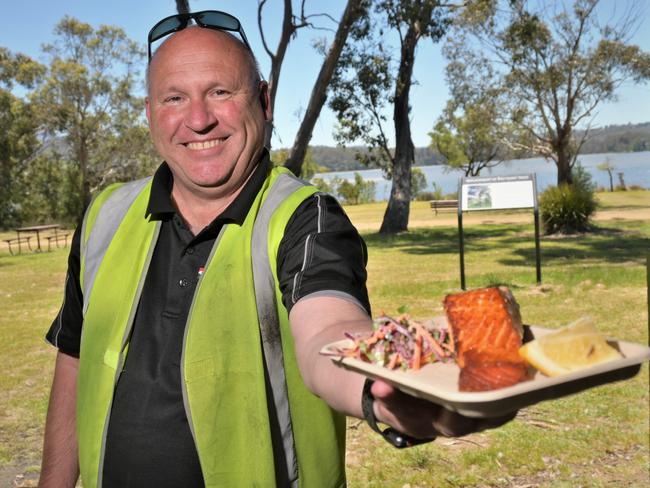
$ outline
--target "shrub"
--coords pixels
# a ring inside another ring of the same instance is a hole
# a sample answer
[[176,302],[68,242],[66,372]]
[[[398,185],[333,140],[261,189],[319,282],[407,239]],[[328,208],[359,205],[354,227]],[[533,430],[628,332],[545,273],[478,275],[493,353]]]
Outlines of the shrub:
[[418,193],[418,194],[415,198],[416,201],[425,201],[436,200],[436,193],[431,191],[423,191]]
[[329,183],[324,179],[319,177],[316,177],[311,179],[311,183],[320,191],[324,193],[328,193],[333,194],[335,193],[333,189],[331,184]]
[[434,182],[432,191],[421,191],[416,195],[416,200],[421,201],[440,200],[444,199],[444,195],[442,189],[438,184]]
[[571,185],[561,184],[563,185],[549,187],[540,195],[540,212],[545,234],[583,232],[589,230],[589,221],[596,209],[597,203],[592,189],[581,187],[575,184]]
[[594,193],[593,192],[596,190],[596,185],[591,174],[578,162],[572,169],[572,175],[573,185],[580,190]]
[[427,186],[427,182],[426,177],[424,173],[420,168],[414,167],[411,171],[411,200],[419,199],[419,194],[425,190]]
[[342,201],[342,203],[350,205],[373,202],[376,188],[376,183],[373,181],[368,181],[364,180],[360,173],[354,173],[354,183],[341,179],[332,182],[332,187],[336,188],[336,192]]

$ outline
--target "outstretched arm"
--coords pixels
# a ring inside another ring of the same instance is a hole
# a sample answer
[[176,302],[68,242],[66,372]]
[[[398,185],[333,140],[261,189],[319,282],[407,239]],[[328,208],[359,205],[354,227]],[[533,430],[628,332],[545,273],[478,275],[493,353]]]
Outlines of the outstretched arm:
[[[290,321],[295,342],[297,359],[303,379],[310,390],[324,400],[334,409],[349,416],[362,417],[361,396],[365,378],[361,375],[345,370],[334,365],[330,358],[319,354],[320,349],[329,343],[341,340],[346,332],[371,332],[371,319],[360,307],[343,299],[332,297],[306,297],[295,304],[290,313]],[[406,394],[381,381],[376,381],[370,391],[375,399],[374,412],[377,419],[405,434],[422,439],[438,436],[460,436],[501,425],[514,417],[514,413],[506,417],[491,419],[473,419],[452,412],[436,404]]]
[[79,359],[59,351],[57,355],[53,382],[46,421],[43,454],[39,487],[44,488],[73,488],[79,475],[78,454],[75,423],[76,415],[76,388]]
[[345,338],[344,333],[371,332],[371,320],[367,313],[354,303],[339,298],[329,297],[308,297],[300,300],[292,308],[289,316],[295,343],[296,354],[301,374],[306,385],[312,392],[324,400],[334,409],[349,416],[362,417],[361,404],[361,395],[365,377],[345,370],[334,365],[330,358],[319,353],[325,345]]

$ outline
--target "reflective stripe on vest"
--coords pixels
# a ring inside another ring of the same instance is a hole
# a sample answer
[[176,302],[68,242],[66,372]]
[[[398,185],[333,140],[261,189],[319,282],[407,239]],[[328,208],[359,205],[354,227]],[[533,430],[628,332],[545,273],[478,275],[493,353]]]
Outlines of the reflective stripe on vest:
[[81,253],[84,263],[83,280],[83,314],[87,311],[92,286],[99,266],[118,227],[129,208],[151,178],[146,178],[124,184],[117,188],[100,207],[96,217],[97,225],[92,226],[92,231],[86,241],[85,237],[88,224],[88,214],[84,219],[82,227]]
[[283,448],[285,456],[287,478],[293,486],[297,486],[298,470],[294,438],[291,421],[279,322],[275,294],[275,283],[268,255],[268,234],[271,217],[282,202],[297,189],[303,187],[305,183],[292,176],[284,174],[276,179],[258,214],[253,230],[251,246],[253,274],[258,315],[264,355],[276,414],[280,429]]
[[[253,277],[264,360],[269,377],[270,389],[273,400],[273,409],[279,425],[280,435],[279,443],[284,453],[284,459],[286,464],[284,473],[276,473],[276,478],[286,480],[293,486],[297,486],[298,476],[298,463],[290,412],[277,306],[274,274],[272,269],[268,243],[269,227],[273,214],[286,198],[297,190],[305,186],[305,183],[289,174],[281,173],[274,181],[257,215],[253,228],[251,247]],[[148,179],[128,183],[118,188],[102,203],[92,222],[88,223],[85,218],[82,233],[82,258],[84,305],[84,314],[88,307],[96,274],[112,239],[131,205],[148,183]],[[187,415],[191,415],[184,390],[184,398]],[[218,247],[218,241],[225,230],[224,226],[213,249],[213,254]],[[101,465],[104,459],[100,459],[98,479],[101,486]],[[86,225],[90,225],[90,233],[86,237]],[[148,263],[154,246],[152,245],[147,258]],[[108,422],[104,426],[104,439]],[[190,429],[193,422],[188,418]],[[142,285],[138,285],[138,296]],[[124,346],[128,337],[124,337]]]

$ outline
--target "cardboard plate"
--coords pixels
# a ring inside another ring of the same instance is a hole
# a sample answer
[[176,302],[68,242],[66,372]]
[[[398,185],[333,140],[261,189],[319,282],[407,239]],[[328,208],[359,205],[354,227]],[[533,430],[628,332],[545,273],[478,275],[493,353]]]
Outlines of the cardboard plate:
[[[639,344],[616,340],[609,342],[623,354],[623,359],[611,361],[578,371],[555,377],[548,377],[537,371],[531,379],[509,387],[483,392],[459,392],[458,387],[459,367],[454,363],[440,363],[428,364],[418,371],[410,372],[389,369],[352,358],[332,357],[333,362],[340,367],[357,372],[374,379],[382,379],[399,389],[416,397],[423,398],[470,417],[492,417],[502,415],[542,401],[558,398],[611,382],[628,379],[636,375],[640,370],[642,363],[650,359],[650,348]],[[321,353],[331,355],[342,349],[352,346],[352,341],[346,339],[330,344],[322,349]],[[533,326],[527,326],[526,337],[540,337],[554,330]]]

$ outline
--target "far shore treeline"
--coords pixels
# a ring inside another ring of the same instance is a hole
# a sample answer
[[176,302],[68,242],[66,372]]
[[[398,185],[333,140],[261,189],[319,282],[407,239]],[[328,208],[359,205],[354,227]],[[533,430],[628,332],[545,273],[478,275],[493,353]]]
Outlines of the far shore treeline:
[[[595,154],[650,151],[650,122],[637,124],[611,125],[591,130],[590,137],[582,148],[581,154]],[[340,147],[313,145],[310,147],[312,160],[318,165],[320,172],[329,171],[346,171],[379,168],[379,165],[368,165],[360,163],[356,155],[365,148],[357,146]],[[444,164],[443,159],[434,147],[415,147],[415,166],[423,166]],[[537,156],[530,153],[530,157]]]

